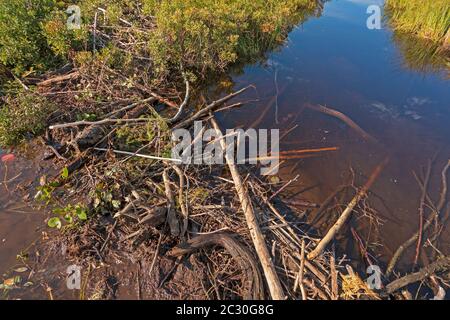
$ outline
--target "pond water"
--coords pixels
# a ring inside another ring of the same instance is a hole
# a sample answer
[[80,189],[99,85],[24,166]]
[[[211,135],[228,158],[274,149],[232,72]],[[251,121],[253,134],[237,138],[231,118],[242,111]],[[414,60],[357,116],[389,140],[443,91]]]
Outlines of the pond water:
[[[281,141],[281,150],[329,147],[339,147],[338,152],[324,153],[312,158],[288,160],[281,165],[281,175],[286,182],[298,174],[300,179],[290,185],[290,192],[300,199],[320,203],[342,184],[348,183],[353,171],[356,185],[361,186],[379,163],[386,157],[391,159],[372,189],[370,204],[376,211],[375,215],[383,220],[379,232],[359,218],[351,222],[362,238],[380,244],[371,248],[381,263],[386,262],[398,246],[418,230],[419,218],[420,188],[414,177],[413,171],[420,175],[430,159],[435,157],[429,194],[435,202],[439,198],[440,172],[450,157],[450,85],[445,67],[420,65],[405,50],[416,52],[427,48],[416,42],[416,47],[407,47],[386,25],[380,30],[369,30],[366,25],[367,7],[371,4],[382,4],[382,1],[360,0],[336,0],[326,2],[321,16],[312,18],[292,31],[285,46],[270,55],[266,62],[248,66],[232,77],[235,89],[254,83],[256,90],[238,98],[242,100],[260,99],[241,108],[228,111],[222,115],[221,123],[224,128],[279,128],[282,133],[290,131]],[[365,142],[358,133],[336,118],[304,107],[308,104],[323,105],[344,113],[380,143]],[[442,232],[440,249],[448,253],[450,234],[448,226]],[[403,266],[408,267],[412,262],[412,252],[403,259]]]

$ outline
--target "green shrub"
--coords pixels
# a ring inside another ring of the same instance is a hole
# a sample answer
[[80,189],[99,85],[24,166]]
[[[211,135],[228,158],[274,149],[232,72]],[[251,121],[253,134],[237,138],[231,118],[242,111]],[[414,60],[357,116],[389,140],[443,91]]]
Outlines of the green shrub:
[[315,8],[316,1],[308,0],[193,0],[189,1],[181,0],[144,0],[144,14],[155,16],[156,28],[151,37],[149,47],[151,56],[162,70],[171,65],[177,65],[181,62],[188,68],[193,68],[203,71],[222,71],[228,66],[238,60],[242,61],[254,58],[278,45],[285,39],[288,32],[292,27],[299,23],[306,14],[311,14]]
[[36,135],[42,132],[45,128],[47,119],[50,113],[55,110],[55,106],[45,98],[29,91],[23,91],[14,96],[9,95],[4,98],[5,104],[0,106],[0,146],[9,146],[17,144],[23,141],[28,135]]
[[0,62],[9,67],[17,74],[33,69],[38,71],[42,71],[59,63],[65,60],[67,54],[70,48],[86,38],[86,30],[67,30],[65,23],[67,16],[65,13],[69,2],[50,0],[0,0]]

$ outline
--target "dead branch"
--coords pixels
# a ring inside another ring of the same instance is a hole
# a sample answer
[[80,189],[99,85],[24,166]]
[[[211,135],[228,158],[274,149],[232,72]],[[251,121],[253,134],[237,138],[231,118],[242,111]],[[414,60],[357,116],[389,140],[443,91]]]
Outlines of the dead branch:
[[418,272],[407,275],[390,283],[386,286],[386,290],[388,294],[395,292],[395,291],[404,287],[408,285],[422,280],[429,277],[434,274],[438,272],[446,271],[450,269],[450,255],[445,257],[441,258],[425,267],[419,270]]
[[[232,176],[235,185],[236,191],[239,197],[241,204],[255,249],[257,253],[264,271],[264,272],[272,298],[276,300],[284,300],[285,298],[281,284],[277,274],[263,235],[252,207],[251,200],[248,194],[248,192],[243,183],[237,167],[233,159],[229,153],[225,152],[225,158]],[[217,123],[214,118],[211,118],[212,125],[217,132],[222,136],[222,133]],[[223,150],[227,150],[226,142],[222,139],[220,139],[220,143]]]
[[218,107],[229,100],[239,95],[254,86],[248,86],[241,89],[220,99],[213,102],[208,105],[200,110],[196,113],[187,119],[186,119],[174,126],[174,129],[180,128],[187,127],[193,122],[208,114],[216,108]]
[[[446,183],[448,169],[450,168],[450,159],[447,164],[444,168],[441,174],[442,180],[442,185],[441,196],[438,207],[432,213],[428,219],[423,225],[422,232],[426,231],[431,225],[435,218],[439,216],[444,206],[447,192],[447,181]],[[386,272],[386,276],[391,275],[394,269],[396,264],[406,249],[410,247],[417,240],[419,236],[419,232],[417,232],[407,240],[398,248],[389,262]]]
[[365,131],[357,124],[351,119],[347,116],[341,112],[338,111],[321,105],[313,105],[309,103],[306,103],[305,106],[313,110],[330,115],[341,120],[358,133],[364,139],[371,142],[378,143],[378,141],[373,137]]
[[168,169],[165,169],[163,172],[164,190],[165,189],[166,196],[168,200],[167,216],[167,220],[171,231],[172,236],[179,236],[180,232],[180,228],[179,223],[175,209],[175,202],[172,191],[171,190],[171,183],[168,174]]
[[74,71],[74,72],[58,76],[42,81],[38,83],[37,82],[37,86],[47,86],[52,85],[55,83],[61,82],[74,79],[78,77],[80,75],[78,71]]
[[316,258],[323,252],[325,248],[328,244],[335,236],[346,222],[352,212],[354,208],[365,195],[373,184],[388,162],[389,158],[385,158],[375,169],[364,186],[355,196],[348,205],[334,225],[330,229],[314,250],[308,254],[308,259],[312,260]]

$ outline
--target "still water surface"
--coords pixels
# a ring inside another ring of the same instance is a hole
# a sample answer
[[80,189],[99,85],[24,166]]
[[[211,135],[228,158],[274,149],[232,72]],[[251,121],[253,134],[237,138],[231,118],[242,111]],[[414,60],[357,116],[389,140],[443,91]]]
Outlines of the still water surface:
[[[311,19],[291,32],[287,44],[277,52],[272,53],[267,61],[246,67],[232,78],[236,89],[251,84],[256,85],[256,92],[247,93],[247,99],[258,97],[259,101],[226,113],[222,118],[222,125],[227,128],[239,127],[250,128],[279,128],[282,133],[293,129],[281,142],[281,150],[289,150],[338,146],[339,151],[312,158],[286,161],[281,167],[282,177],[287,181],[299,173],[300,179],[292,185],[290,192],[295,193],[297,198],[320,203],[340,185],[348,183],[353,169],[356,184],[361,186],[376,166],[387,156],[391,159],[373,189],[370,204],[383,223],[378,233],[364,219],[353,221],[352,225],[362,237],[383,246],[372,246],[373,252],[381,262],[386,262],[398,246],[418,230],[420,189],[414,177],[413,171],[420,176],[426,163],[436,155],[431,182],[430,195],[436,202],[439,195],[440,173],[444,164],[450,157],[450,84],[446,68],[421,65],[405,58],[428,48],[417,42],[415,47],[407,47],[413,52],[405,52],[405,45],[385,26],[380,30],[369,30],[366,26],[367,6],[378,1],[337,0],[326,3],[322,15]],[[304,107],[307,103],[315,105],[321,104],[344,113],[377,140],[379,144],[363,141],[359,135],[340,120]],[[444,252],[449,252],[450,231],[447,226],[442,232],[440,247]],[[403,266],[408,266],[412,259],[407,255],[403,261]]]

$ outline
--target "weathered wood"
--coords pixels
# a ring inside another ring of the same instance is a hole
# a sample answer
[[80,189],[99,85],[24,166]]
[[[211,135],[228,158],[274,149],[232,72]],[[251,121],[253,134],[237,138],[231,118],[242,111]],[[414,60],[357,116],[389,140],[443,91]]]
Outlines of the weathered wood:
[[[228,152],[225,152],[225,158],[232,176],[239,199],[241,204],[254,246],[264,271],[265,276],[271,295],[274,300],[283,300],[286,298],[272,260],[263,235],[252,206],[251,200],[247,190],[243,183],[237,167],[234,160]],[[216,121],[212,117],[211,119],[212,125],[216,131],[222,135],[222,133]],[[220,139],[220,143],[223,150],[227,150],[225,139]]]

